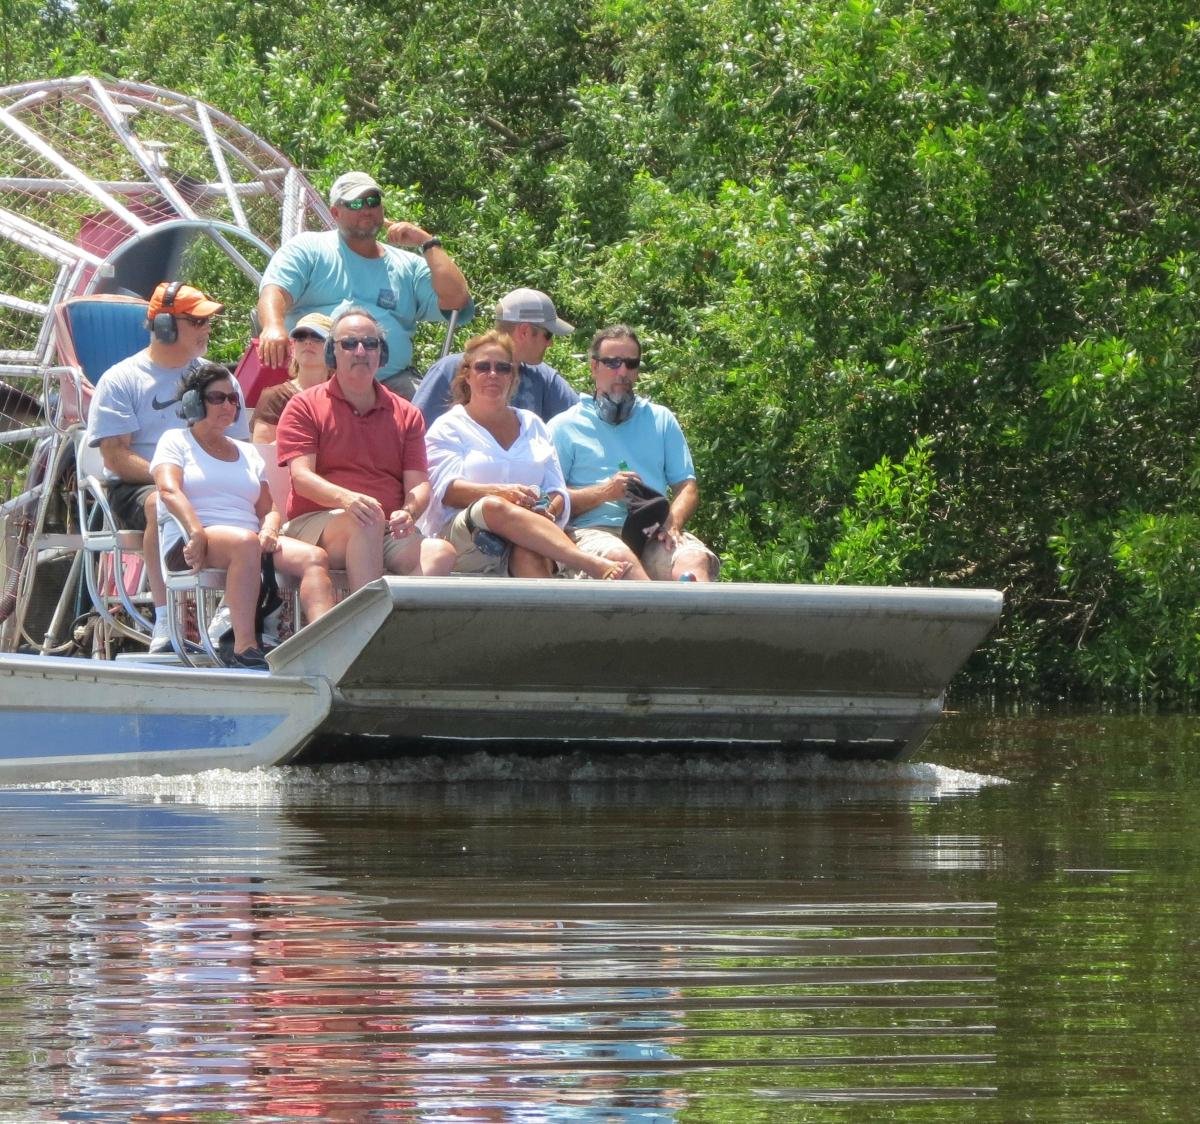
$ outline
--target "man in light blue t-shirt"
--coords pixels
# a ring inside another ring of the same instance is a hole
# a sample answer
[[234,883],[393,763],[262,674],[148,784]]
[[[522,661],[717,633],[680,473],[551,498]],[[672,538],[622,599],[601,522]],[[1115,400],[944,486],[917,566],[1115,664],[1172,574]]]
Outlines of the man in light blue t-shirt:
[[[638,579],[711,581],[716,577],[720,564],[714,552],[684,528],[699,504],[699,491],[690,450],[672,411],[634,395],[641,361],[640,341],[630,327],[618,325],[597,331],[588,353],[595,394],[551,420],[549,428],[570,494],[571,514],[570,531],[581,549],[616,561],[633,563],[626,577]],[[643,504],[653,519],[631,518],[631,511]]]
[[[260,360],[269,367],[286,366],[288,333],[302,316],[316,311],[331,317],[351,306],[365,307],[383,325],[389,353],[377,376],[390,389],[410,400],[420,380],[412,365],[412,336],[419,322],[444,322],[456,310],[461,324],[471,319],[474,308],[464,276],[437,238],[416,223],[384,221],[382,189],[372,177],[362,172],[349,172],[336,179],[329,196],[336,231],[305,232],[288,240],[273,255],[262,276],[258,303]],[[416,255],[398,247],[417,249]]]

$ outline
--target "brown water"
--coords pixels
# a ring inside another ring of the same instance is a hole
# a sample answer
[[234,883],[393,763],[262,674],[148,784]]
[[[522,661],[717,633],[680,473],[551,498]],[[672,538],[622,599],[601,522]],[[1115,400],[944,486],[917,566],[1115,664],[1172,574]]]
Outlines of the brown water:
[[1197,828],[1200,806],[1195,720],[1182,718],[948,716],[921,755],[930,765],[852,767],[739,757],[644,762],[632,757],[430,759],[376,768],[215,775],[105,787],[0,792],[0,1120],[344,1120],[348,1121],[1181,1120],[1196,1118]]

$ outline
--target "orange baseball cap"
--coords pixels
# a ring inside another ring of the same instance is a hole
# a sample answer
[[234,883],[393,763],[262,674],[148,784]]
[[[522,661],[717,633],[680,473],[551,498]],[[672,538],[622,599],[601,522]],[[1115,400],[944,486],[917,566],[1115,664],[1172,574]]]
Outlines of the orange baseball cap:
[[200,290],[186,285],[178,285],[171,304],[164,304],[164,298],[168,289],[175,282],[162,282],[154,291],[149,304],[148,315],[150,319],[162,312],[200,317],[206,317],[218,314],[223,310],[224,306],[210,298]]

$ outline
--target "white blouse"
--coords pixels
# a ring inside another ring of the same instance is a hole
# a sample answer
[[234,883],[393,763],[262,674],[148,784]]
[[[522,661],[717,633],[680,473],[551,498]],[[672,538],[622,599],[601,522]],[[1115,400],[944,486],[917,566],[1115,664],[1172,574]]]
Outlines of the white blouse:
[[563,509],[555,521],[565,528],[570,512],[569,496],[553,444],[543,421],[531,411],[515,409],[520,425],[519,435],[509,448],[502,447],[490,432],[473,420],[462,405],[457,405],[434,421],[426,435],[429,474],[432,493],[431,502],[419,522],[420,529],[428,536],[440,536],[461,509],[447,506],[443,502],[444,493],[455,480],[481,484],[518,484],[535,486],[548,493],[557,493],[563,497]]

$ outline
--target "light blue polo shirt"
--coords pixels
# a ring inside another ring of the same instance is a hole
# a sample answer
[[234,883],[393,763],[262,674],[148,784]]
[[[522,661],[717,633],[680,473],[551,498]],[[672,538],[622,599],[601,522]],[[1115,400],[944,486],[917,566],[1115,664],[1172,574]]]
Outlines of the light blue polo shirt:
[[[445,322],[450,318],[440,310],[427,263],[419,255],[380,243],[383,257],[368,259],[350,249],[336,231],[302,233],[288,240],[271,258],[261,278],[260,289],[271,284],[286,290],[294,301],[285,319],[289,333],[301,317],[314,311],[332,316],[340,306],[359,305],[371,313],[381,323],[387,339],[389,355],[387,364],[379,369],[378,378],[385,378],[412,365],[412,336],[420,322]],[[459,314],[459,323],[465,323],[473,317],[474,305],[472,301]]]
[[[695,477],[693,461],[686,440],[675,416],[667,408],[639,398],[629,419],[618,425],[605,422],[598,415],[593,397],[584,397],[576,406],[554,417],[548,425],[568,488],[579,488],[596,484],[619,471],[623,462],[651,488],[667,496],[670,486],[677,486]],[[625,521],[627,508],[621,501],[608,501],[570,520],[574,527],[620,527]]]

